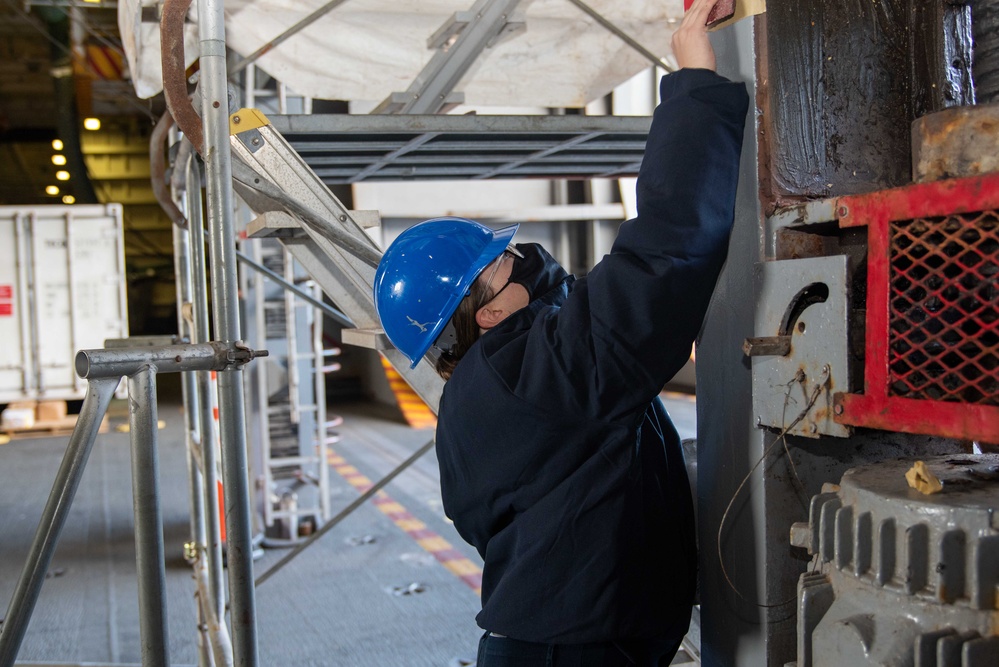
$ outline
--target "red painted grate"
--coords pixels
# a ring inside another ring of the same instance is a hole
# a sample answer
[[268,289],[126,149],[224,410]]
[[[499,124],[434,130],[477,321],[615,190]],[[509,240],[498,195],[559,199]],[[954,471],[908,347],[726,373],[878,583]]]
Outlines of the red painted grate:
[[892,222],[890,226],[889,262],[890,266],[888,373],[889,395],[907,398],[999,406],[999,332],[999,285],[999,212],[993,211]]
[[834,419],[841,424],[999,444],[999,250],[999,172],[971,177],[936,181],[840,198],[835,208],[841,229],[867,227],[867,270],[864,333],[863,392],[834,394]]

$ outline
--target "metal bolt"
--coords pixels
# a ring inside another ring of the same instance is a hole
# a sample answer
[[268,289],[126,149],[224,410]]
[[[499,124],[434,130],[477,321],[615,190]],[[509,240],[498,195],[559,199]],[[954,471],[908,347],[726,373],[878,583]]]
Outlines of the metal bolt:
[[175,360],[177,363],[181,363],[182,359],[182,357],[181,355],[177,355],[175,356]]
[[346,222],[347,218],[347,216],[343,214],[342,213],[339,217],[339,220],[342,222]]
[[220,106],[220,102],[216,101],[214,102],[213,103],[213,108],[219,108]]
[[763,426],[762,425],[762,418],[761,416],[757,416],[756,422],[756,426],[759,427]]
[[834,407],[834,411],[836,415],[842,415],[844,411],[843,405],[839,404]]
[[261,142],[259,138],[254,138],[251,140],[251,144],[255,146],[260,145]]
[[232,120],[234,124],[238,124],[241,122],[241,118],[237,115],[238,116],[234,116]]
[[837,211],[840,218],[847,217],[849,213],[849,210],[847,206],[840,206]]

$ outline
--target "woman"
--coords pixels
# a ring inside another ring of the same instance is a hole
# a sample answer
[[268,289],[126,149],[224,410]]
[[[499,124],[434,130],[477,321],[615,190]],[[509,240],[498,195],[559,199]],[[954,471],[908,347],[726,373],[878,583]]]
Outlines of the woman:
[[440,404],[437,443],[444,507],[462,537],[478,549],[484,561],[478,667],[517,665],[669,665],[688,627],[696,580],[696,556],[692,501],[678,437],[658,397],[663,385],[685,364],[723,263],[732,224],[743,131],[748,102],[745,86],[719,77],[704,23],[716,0],[696,0],[672,40],[679,71],[664,77],[638,181],[638,216],[623,224],[612,250],[584,279],[573,279],[538,245],[507,247],[517,227],[493,231],[470,221],[448,218],[427,221],[405,231],[386,252],[375,279],[376,302],[387,336],[416,364],[433,345],[438,370],[447,381]]

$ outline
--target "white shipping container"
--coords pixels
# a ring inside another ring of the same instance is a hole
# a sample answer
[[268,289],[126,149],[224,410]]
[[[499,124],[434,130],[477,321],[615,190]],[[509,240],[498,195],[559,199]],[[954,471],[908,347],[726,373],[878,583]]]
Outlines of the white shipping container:
[[87,382],[78,377],[73,367],[77,350],[103,348],[105,339],[128,337],[122,209],[120,204],[98,205],[18,207],[0,205],[0,403],[37,399],[83,399]]

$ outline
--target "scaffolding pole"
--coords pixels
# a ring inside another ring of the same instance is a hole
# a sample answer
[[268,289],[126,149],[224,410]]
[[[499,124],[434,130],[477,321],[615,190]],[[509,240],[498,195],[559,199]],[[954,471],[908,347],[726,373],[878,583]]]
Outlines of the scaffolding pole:
[[[206,190],[209,227],[209,252],[215,338],[225,344],[241,346],[237,290],[231,161],[229,142],[229,118],[223,2],[219,0],[202,0],[198,7],[200,45],[202,117],[205,139],[203,154],[206,167]],[[252,534],[243,394],[243,375],[239,368],[218,372],[219,426],[221,443],[226,529],[228,575],[234,663],[246,667],[255,667],[258,663],[255,598],[253,585]]]

